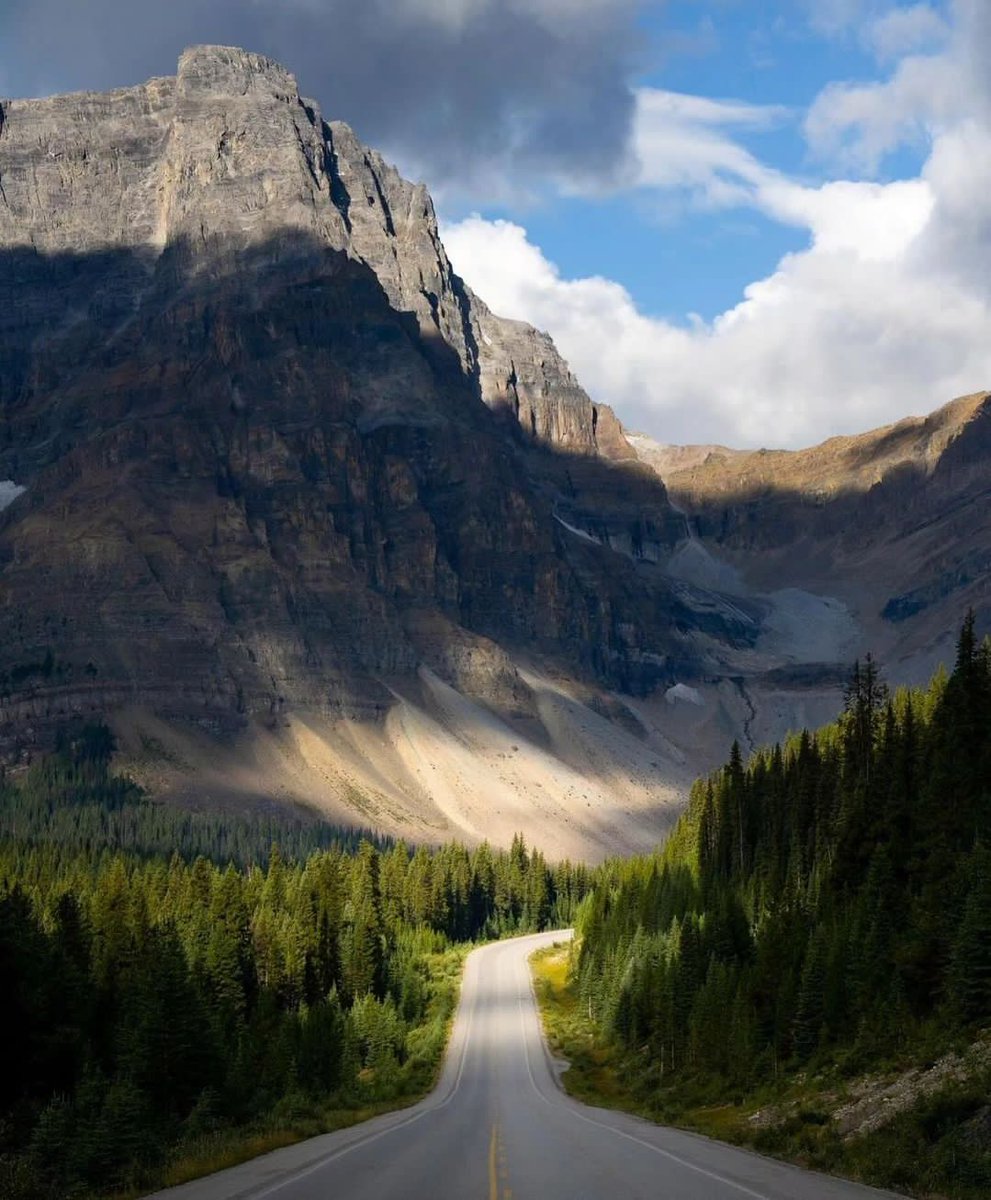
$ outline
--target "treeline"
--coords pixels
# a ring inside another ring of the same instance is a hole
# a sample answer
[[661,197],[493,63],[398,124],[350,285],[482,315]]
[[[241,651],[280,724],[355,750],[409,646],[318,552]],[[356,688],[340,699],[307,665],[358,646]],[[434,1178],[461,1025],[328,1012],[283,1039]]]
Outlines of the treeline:
[[[265,867],[220,866],[202,857],[147,858],[11,839],[0,842],[0,1023],[4,1045],[0,1081],[0,1194],[26,1200],[102,1192],[159,1178],[163,1165],[207,1136],[338,1108],[355,1108],[427,1087],[443,1045],[461,958],[451,947],[477,938],[568,923],[591,883],[587,869],[563,864],[553,869],[518,836],[509,852],[453,845],[410,853],[401,843],[383,850],[366,841],[351,853],[337,846],[294,862],[274,848]],[[83,773],[101,756],[76,748]]]
[[93,725],[61,733],[54,752],[39,758],[17,781],[0,776],[0,838],[37,842],[53,842],[88,852],[121,851],[143,856],[169,856],[177,846],[187,857],[203,856],[219,864],[265,865],[272,845],[277,843],[284,856],[300,860],[317,851],[335,847],[352,853],[364,839],[383,849],[391,843],[367,830],[339,827],[316,818],[302,819],[291,814],[289,809],[219,814],[152,802],[133,780],[110,773],[114,739],[107,726]]
[[621,1046],[642,1051],[645,1080],[655,1085],[708,1077],[738,1090],[775,1078],[785,1069],[829,1058],[860,1067],[899,1053],[926,1032],[953,1036],[991,1023],[991,649],[977,644],[972,615],[963,626],[953,675],[940,672],[926,690],[901,690],[891,697],[871,659],[855,667],[839,722],[743,759],[736,745],[728,765],[694,787],[689,808],[663,853],[612,866],[610,879],[592,895],[580,920],[582,941],[576,975],[583,997],[602,1026]]

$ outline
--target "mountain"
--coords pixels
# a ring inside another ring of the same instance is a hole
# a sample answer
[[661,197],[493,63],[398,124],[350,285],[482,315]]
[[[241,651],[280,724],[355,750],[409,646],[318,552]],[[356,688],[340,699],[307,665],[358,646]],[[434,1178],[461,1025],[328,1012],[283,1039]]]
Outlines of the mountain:
[[[281,65],[238,49],[201,45],[183,53],[176,76],[113,92],[0,102],[0,474],[0,747],[8,763],[21,764],[69,720],[111,720],[124,764],[159,797],[213,808],[287,800],[419,840],[490,837],[504,843],[520,828],[551,855],[621,852],[652,844],[671,823],[695,774],[723,759],[734,736],[763,739],[834,716],[840,668],[874,629],[828,567],[857,560],[843,540],[845,492],[821,510],[785,472],[767,494],[722,494],[708,460],[749,461],[718,450],[677,455],[669,493],[644,438],[628,438],[613,412],[588,398],[544,332],[495,316],[450,268],[427,190],[404,179],[345,125],[326,119]],[[947,537],[961,472],[936,467],[919,478]],[[934,585],[919,561],[885,588],[885,604]],[[819,574],[791,552],[811,540],[824,545]],[[890,627],[914,636],[921,619],[913,613]],[[778,531],[748,534],[767,514]]]
[[[588,400],[544,333],[494,316],[450,269],[426,190],[406,182],[341,123],[328,123],[279,64],[233,48],[196,47],[183,54],[176,77],[104,94],[0,104],[0,469],[7,506],[0,521],[0,719],[7,755],[16,761],[70,718],[112,717],[131,766],[158,791],[207,803],[288,797],[419,838],[505,836],[523,826],[542,833],[548,850],[619,849],[655,838],[679,794],[677,754],[610,692],[647,696],[667,680],[695,625],[734,638],[733,619],[693,616],[660,571],[650,569],[676,542],[680,525],[656,476],[638,463],[611,411]],[[605,557],[581,529],[592,521],[618,548]]]
[[720,447],[663,447],[643,437],[630,438],[642,460],[652,466],[666,483],[675,506],[686,515],[692,539],[737,582],[740,591],[797,588],[834,597],[846,612],[853,644],[873,647],[897,680],[923,681],[938,661],[953,661],[953,630],[969,606],[979,614],[981,627],[991,624],[991,487],[987,467],[991,454],[991,393],[981,392],[958,399],[924,418],[913,418],[855,437],[839,437],[801,451],[733,451]]

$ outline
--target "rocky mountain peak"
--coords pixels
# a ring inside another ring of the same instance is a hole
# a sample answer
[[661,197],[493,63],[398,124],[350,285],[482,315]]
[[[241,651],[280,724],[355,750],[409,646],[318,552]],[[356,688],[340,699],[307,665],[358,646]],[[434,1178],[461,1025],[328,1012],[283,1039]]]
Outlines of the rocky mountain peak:
[[267,244],[253,269],[262,270],[280,256],[340,251],[370,268],[396,310],[412,314],[424,338],[454,355],[460,370],[475,379],[482,401],[507,415],[525,438],[580,453],[633,458],[610,409],[592,405],[545,334],[492,314],[455,275],[441,241],[432,201],[424,185],[407,181],[343,122],[325,121],[317,103],[301,97],[294,75],[273,60],[235,47],[203,45],[184,51],[175,76],[104,94],[86,93],[2,104],[3,151],[0,157],[0,247],[22,247],[46,254],[134,249],[149,263],[169,252],[173,271],[178,260],[189,275],[209,242],[213,269],[241,270],[244,243]]
[[300,100],[298,85],[292,73],[279,63],[262,55],[250,52],[238,47],[219,45],[195,45],[185,49],[178,61],[176,81],[178,92],[187,97],[206,94],[229,98],[239,95],[251,95],[264,100],[273,99],[286,103],[294,103]]
[[[327,119],[280,64],[235,48],[208,46],[185,51],[175,76],[109,92],[3,102],[0,175],[0,755],[29,752],[67,719],[112,719],[131,748],[178,739],[172,759],[199,762],[196,792],[224,744],[236,760],[256,763],[235,793],[301,796],[346,819],[353,794],[362,797],[362,819],[418,837],[500,835],[532,823],[526,780],[540,782],[544,844],[569,852],[652,841],[674,791],[660,761],[668,752],[607,689],[647,694],[671,678],[696,623],[717,641],[751,638],[746,623],[728,609],[691,609],[659,570],[682,528],[657,477],[634,462],[617,419],[585,394],[546,334],[492,313],[451,268],[428,190],[404,178],[345,124]],[[488,743],[485,788],[462,764],[481,729]],[[422,763],[448,763],[450,782],[434,789]],[[630,808],[630,829],[616,827],[616,805]],[[282,766],[262,769],[262,745]]]

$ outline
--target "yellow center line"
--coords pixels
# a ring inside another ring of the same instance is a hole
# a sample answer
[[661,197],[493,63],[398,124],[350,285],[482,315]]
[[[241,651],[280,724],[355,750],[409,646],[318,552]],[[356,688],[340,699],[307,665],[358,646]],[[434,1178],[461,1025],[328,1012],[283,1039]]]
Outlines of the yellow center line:
[[489,1153],[489,1188],[490,1200],[499,1200],[498,1184],[496,1164],[498,1137],[497,1125],[493,1124],[490,1142]]

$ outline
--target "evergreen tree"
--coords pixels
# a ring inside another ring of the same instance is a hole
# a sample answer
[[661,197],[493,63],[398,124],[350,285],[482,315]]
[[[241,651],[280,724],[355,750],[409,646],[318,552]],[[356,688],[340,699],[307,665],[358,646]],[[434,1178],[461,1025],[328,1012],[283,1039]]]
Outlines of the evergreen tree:
[[968,871],[968,885],[966,901],[954,943],[952,961],[948,984],[948,997],[953,1015],[965,1023],[986,1021],[991,1013],[991,852],[980,844],[971,855]]
[[[861,1062],[883,1057],[918,1030],[941,1024],[946,1033],[991,1023],[991,808],[991,645],[979,643],[972,613],[962,626],[953,673],[937,672],[928,689],[902,689],[891,697],[871,656],[854,667],[838,722],[753,754],[746,764],[736,744],[725,767],[693,786],[688,809],[660,853],[611,866],[582,910],[576,976],[584,1005],[604,1028],[632,1051],[645,1030],[651,1058],[644,1077],[700,1074],[723,1080],[774,1078],[790,1060],[806,1061],[820,1052],[855,1048]],[[719,1009],[744,1041],[738,1056],[716,1037],[716,1014]]]

